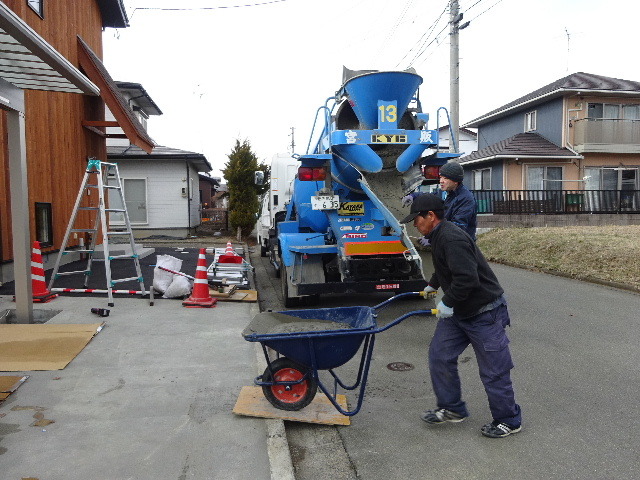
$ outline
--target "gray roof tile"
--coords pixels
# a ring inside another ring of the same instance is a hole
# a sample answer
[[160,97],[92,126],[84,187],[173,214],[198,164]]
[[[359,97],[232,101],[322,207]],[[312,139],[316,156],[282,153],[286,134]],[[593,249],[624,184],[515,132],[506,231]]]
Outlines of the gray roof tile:
[[566,158],[582,158],[580,155],[566,148],[561,148],[537,134],[533,133],[521,133],[460,158],[460,162],[464,167],[465,163],[485,161],[501,157],[529,157],[554,159],[559,157]]
[[517,107],[526,105],[530,103],[536,103],[535,100],[541,97],[547,99],[579,91],[596,91],[612,93],[618,92],[635,93],[640,97],[640,82],[614,78],[581,72],[578,72],[564,77],[534,91],[483,115],[463,125],[465,127],[475,127],[495,118],[499,117],[501,112],[508,112]]

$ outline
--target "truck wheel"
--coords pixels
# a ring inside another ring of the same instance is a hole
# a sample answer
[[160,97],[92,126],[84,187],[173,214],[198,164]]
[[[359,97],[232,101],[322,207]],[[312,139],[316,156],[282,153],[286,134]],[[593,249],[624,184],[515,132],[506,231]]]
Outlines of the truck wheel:
[[[305,380],[298,384],[292,385],[262,385],[263,392],[268,401],[275,407],[282,410],[293,411],[297,411],[309,405],[315,396],[317,391],[317,382],[310,374]],[[280,357],[271,363],[266,369],[262,377],[263,381],[267,382],[278,381],[297,381],[302,379],[309,369],[285,357]],[[273,379],[270,373],[273,372]]]
[[283,303],[286,308],[294,307],[299,305],[299,297],[291,297],[289,294],[288,280],[289,272],[287,268],[281,260],[280,267],[281,290],[283,299]]

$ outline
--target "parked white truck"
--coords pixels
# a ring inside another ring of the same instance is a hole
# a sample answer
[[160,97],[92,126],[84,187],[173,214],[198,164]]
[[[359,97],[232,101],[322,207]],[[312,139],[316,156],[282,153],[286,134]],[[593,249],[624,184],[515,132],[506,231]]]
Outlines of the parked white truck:
[[290,200],[292,192],[292,186],[300,162],[289,154],[284,153],[280,153],[273,156],[270,167],[269,190],[262,195],[260,210],[256,226],[258,244],[260,245],[260,250],[261,256],[265,257],[269,254],[270,246],[270,238],[276,238],[276,224],[285,218],[286,214],[286,205]]

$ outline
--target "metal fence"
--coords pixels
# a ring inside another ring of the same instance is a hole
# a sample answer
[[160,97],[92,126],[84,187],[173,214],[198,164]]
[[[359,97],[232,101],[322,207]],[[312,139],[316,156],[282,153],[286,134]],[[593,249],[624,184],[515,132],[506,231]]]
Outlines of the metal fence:
[[477,202],[477,213],[498,214],[557,214],[580,213],[640,213],[640,190],[472,190]]

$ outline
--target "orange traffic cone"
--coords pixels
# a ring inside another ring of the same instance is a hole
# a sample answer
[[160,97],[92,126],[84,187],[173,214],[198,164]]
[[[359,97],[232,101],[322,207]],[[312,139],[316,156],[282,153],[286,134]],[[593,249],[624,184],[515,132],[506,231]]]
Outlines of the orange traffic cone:
[[59,296],[46,289],[45,276],[42,257],[40,248],[40,244],[38,241],[34,241],[32,249],[31,264],[32,286],[33,303],[46,303]]
[[205,249],[201,248],[199,252],[199,256],[192,294],[187,300],[183,301],[183,306],[195,308],[197,307],[204,308],[212,307],[216,304],[217,299],[211,297],[207,278],[207,270],[205,256]]
[[238,264],[243,262],[243,258],[236,253],[232,246],[232,242],[228,242],[224,254],[219,256],[218,263],[227,263]]

